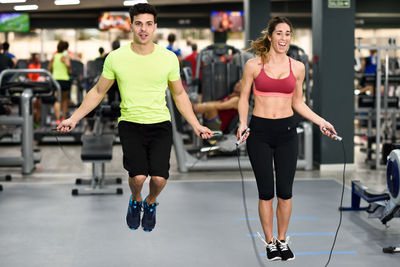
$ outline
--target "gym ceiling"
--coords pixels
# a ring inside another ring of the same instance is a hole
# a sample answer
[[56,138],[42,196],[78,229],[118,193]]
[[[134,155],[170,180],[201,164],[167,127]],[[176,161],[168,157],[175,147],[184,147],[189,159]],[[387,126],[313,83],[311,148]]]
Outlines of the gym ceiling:
[[[29,12],[31,19],[31,28],[97,28],[98,20],[101,13],[105,11],[127,11],[128,7],[123,6],[123,0],[81,0],[79,5],[61,6],[54,5],[54,0],[26,0],[25,4],[35,4],[39,6],[37,10]],[[208,28],[210,20],[209,17],[211,11],[226,10],[243,10],[243,0],[148,0],[150,4],[156,5],[160,14],[159,27],[170,27],[185,28],[201,27]],[[355,0],[356,10],[355,26],[359,28],[400,28],[400,1],[396,0]],[[281,15],[289,17],[297,27],[304,27],[311,28],[311,16],[312,0],[271,0],[271,16]],[[13,9],[14,4],[0,4],[0,12],[15,12]]]

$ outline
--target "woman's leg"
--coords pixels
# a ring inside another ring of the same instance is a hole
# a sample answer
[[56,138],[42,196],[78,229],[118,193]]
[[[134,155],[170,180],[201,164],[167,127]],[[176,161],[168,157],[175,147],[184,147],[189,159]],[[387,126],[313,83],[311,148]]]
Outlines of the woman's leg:
[[273,219],[274,215],[273,208],[273,198],[269,200],[265,200],[259,199],[259,214],[260,220],[263,230],[265,237],[266,242],[269,243],[273,238]]
[[69,91],[62,91],[62,102],[61,100],[62,105],[62,109],[63,119],[67,118],[68,109],[69,103]]
[[273,152],[270,146],[266,143],[259,140],[252,132],[247,140],[247,147],[250,160],[256,179],[259,195],[259,213],[260,219],[267,243],[271,241],[273,237],[273,217],[274,213],[273,211],[274,185],[272,161]]
[[278,233],[278,240],[285,240],[285,237],[288,227],[292,210],[292,190],[295,173],[297,164],[298,148],[298,138],[296,133],[290,140],[280,145],[275,149],[274,160],[276,175],[276,186],[278,201],[276,215],[277,215]]
[[[60,119],[60,102],[58,101],[56,101],[53,106],[54,110],[54,114],[57,121],[58,120]],[[57,90],[54,94],[55,97],[57,98],[58,95]]]
[[288,227],[292,210],[292,199],[283,199],[278,197],[278,201],[276,213],[277,217],[277,222],[278,234],[277,239],[280,240],[285,240]]

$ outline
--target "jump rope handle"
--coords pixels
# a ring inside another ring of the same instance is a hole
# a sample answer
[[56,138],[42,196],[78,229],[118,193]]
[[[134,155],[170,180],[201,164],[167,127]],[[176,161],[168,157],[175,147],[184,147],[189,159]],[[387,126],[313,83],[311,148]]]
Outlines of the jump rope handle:
[[342,141],[343,138],[342,137],[335,134],[326,128],[324,127],[321,129],[324,131],[329,131],[333,137],[337,139],[338,141]]
[[242,134],[239,140],[235,143],[237,146],[241,144],[245,136],[249,131],[250,133],[250,128],[247,128]]

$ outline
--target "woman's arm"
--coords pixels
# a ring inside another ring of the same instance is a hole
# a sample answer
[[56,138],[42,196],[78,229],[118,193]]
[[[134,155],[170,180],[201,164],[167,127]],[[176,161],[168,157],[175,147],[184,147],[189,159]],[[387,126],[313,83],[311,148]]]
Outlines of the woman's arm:
[[[237,133],[237,138],[239,139],[244,131],[247,129],[247,121],[249,105],[249,98],[254,75],[253,75],[255,67],[254,68],[255,62],[254,58],[253,59],[246,62],[241,82],[241,91],[238,103],[239,123],[240,121],[239,127]],[[247,135],[244,140],[247,138],[248,134]]]

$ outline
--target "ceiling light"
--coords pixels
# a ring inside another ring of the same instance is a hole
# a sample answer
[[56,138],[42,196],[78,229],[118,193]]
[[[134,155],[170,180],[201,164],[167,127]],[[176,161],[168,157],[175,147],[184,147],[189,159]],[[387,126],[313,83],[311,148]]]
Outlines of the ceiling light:
[[141,3],[148,3],[148,1],[146,0],[127,0],[123,2],[123,5],[126,6],[131,6]]
[[25,0],[0,0],[0,3],[6,4],[9,3],[23,3],[27,1]]
[[19,11],[35,10],[39,9],[38,8],[38,5],[17,5],[19,6],[14,6],[14,10]]
[[75,5],[80,4],[80,0],[55,0],[54,3],[56,5]]

